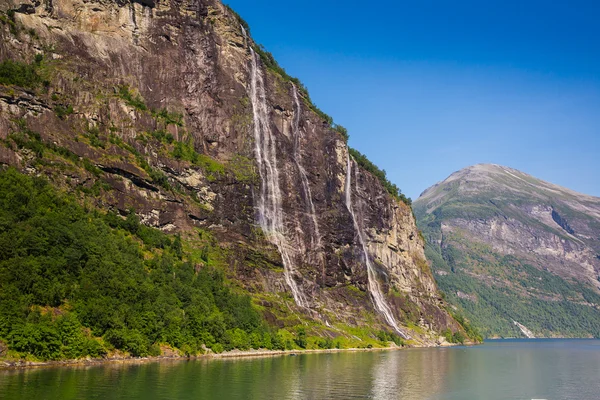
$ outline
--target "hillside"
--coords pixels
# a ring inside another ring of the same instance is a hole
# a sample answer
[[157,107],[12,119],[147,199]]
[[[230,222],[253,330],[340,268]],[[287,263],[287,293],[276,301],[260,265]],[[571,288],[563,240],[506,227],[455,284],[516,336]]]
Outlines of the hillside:
[[[115,331],[144,343],[145,350],[166,345],[178,349],[231,348],[238,328],[247,336],[278,337],[293,347],[331,345],[336,340],[346,346],[385,345],[389,340],[411,345],[437,345],[445,340],[462,341],[466,330],[447,311],[428,266],[409,202],[365,156],[347,146],[347,131],[314,105],[301,82],[287,74],[264,48],[253,41],[249,27],[233,10],[216,0],[111,1],[107,0],[50,0],[45,2],[12,0],[0,3],[0,164],[4,169],[45,179],[59,195],[83,207],[80,224],[103,225],[107,215],[114,219],[105,234],[136,243],[138,281],[148,286],[149,293],[163,293],[176,320],[169,335],[162,320],[143,307],[137,310],[158,325],[152,333],[145,332],[143,322],[116,316],[109,325],[93,326],[83,310],[72,305],[80,299],[84,274],[55,276],[56,269],[41,266],[42,275],[63,289],[50,300],[33,295],[34,287],[17,285],[18,275],[6,269],[4,285],[18,287],[23,304],[4,322],[1,339],[15,347],[14,331],[42,319],[53,331],[60,315],[74,316],[87,338],[109,344],[109,351],[127,351],[128,346],[111,336]],[[214,313],[226,319],[209,338],[206,329],[188,330],[194,322],[188,310],[195,293],[205,293],[227,289],[242,297],[237,306],[211,300],[201,305],[197,321],[206,321]],[[154,263],[171,254],[177,237],[183,251],[168,265],[173,277],[186,276],[177,287],[154,282]],[[138,220],[159,243],[146,243],[140,234],[114,221]],[[245,308],[246,297],[261,319],[245,325],[235,315]],[[216,280],[200,292],[194,286],[198,276],[211,276]],[[122,273],[120,263],[102,259],[114,267],[117,275]],[[13,253],[5,254],[5,269],[10,267]],[[94,219],[85,215],[95,209]],[[16,310],[3,303],[0,308]],[[3,234],[12,234],[5,225]]]
[[415,213],[427,242],[427,254],[432,263],[437,282],[453,304],[458,305],[472,321],[478,325],[487,336],[524,336],[527,329],[520,329],[519,324],[528,329],[536,336],[600,336],[600,281],[600,199],[582,194],[548,183],[516,170],[498,165],[476,165],[454,173],[445,180],[426,190],[414,204]]

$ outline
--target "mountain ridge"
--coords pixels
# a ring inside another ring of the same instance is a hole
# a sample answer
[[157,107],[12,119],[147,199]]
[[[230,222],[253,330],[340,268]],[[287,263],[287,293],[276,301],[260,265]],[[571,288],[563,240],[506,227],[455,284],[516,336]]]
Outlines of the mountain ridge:
[[[494,164],[479,164],[456,171],[446,179],[425,190],[414,203],[415,215],[427,241],[427,255],[432,262],[437,281],[454,303],[467,310],[466,314],[483,327],[486,335],[521,334],[509,325],[511,318],[524,324],[538,336],[569,335],[599,335],[598,327],[571,326],[564,320],[554,326],[547,326],[541,318],[537,319],[526,314],[537,307],[545,308],[535,301],[549,300],[560,303],[565,310],[574,305],[588,307],[583,312],[597,323],[600,286],[600,198],[579,193],[539,179],[515,169]],[[545,309],[539,312],[547,319],[551,318],[551,310]],[[492,315],[504,323],[498,324],[491,321]],[[510,299],[519,304],[509,306]]]
[[574,190],[549,182],[542,180],[522,171],[509,167],[498,164],[488,163],[479,163],[461,169],[452,173],[445,179],[436,183],[423,191],[419,196],[423,201],[427,196],[427,192],[431,191],[446,182],[453,180],[470,173],[475,170],[494,172],[500,173],[499,170],[512,176],[517,179],[523,180],[524,179],[514,175],[515,172],[528,178],[542,183],[549,188],[554,188],[558,190],[574,196],[586,198],[588,201],[600,203],[600,197],[578,192]]

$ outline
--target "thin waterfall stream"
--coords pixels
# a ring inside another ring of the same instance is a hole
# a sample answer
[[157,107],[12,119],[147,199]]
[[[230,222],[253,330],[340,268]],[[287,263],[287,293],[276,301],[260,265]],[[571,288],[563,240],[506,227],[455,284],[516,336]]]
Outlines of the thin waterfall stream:
[[291,291],[296,304],[304,308],[308,308],[308,302],[304,294],[298,286],[294,278],[298,275],[294,265],[293,250],[285,236],[285,232],[281,190],[279,186],[279,172],[277,167],[276,142],[271,130],[263,76],[258,65],[258,56],[250,46],[252,57],[250,95],[253,111],[254,134],[255,144],[255,154],[261,180],[261,188],[258,200],[258,222],[269,241],[276,245],[281,255],[284,267],[284,278]]
[[294,139],[294,149],[293,158],[298,169],[301,180],[304,196],[306,203],[306,212],[310,215],[312,223],[311,238],[311,246],[312,250],[318,252],[320,259],[319,261],[324,268],[324,263],[321,254],[321,239],[317,217],[311,190],[310,188],[306,171],[301,163],[300,146],[300,141],[301,135],[300,126],[301,107],[296,86],[293,85],[294,113],[294,117],[292,123],[292,128]]
[[382,293],[381,288],[376,276],[376,272],[370,260],[363,233],[353,209],[351,193],[352,189],[351,185],[352,169],[352,165],[349,154],[347,154],[347,170],[346,177],[345,200],[346,206],[352,217],[353,223],[359,239],[363,252],[367,269],[368,281],[368,288],[374,303],[376,310],[380,312],[384,317],[387,323],[404,339],[411,339],[399,327],[390,308],[387,303]]

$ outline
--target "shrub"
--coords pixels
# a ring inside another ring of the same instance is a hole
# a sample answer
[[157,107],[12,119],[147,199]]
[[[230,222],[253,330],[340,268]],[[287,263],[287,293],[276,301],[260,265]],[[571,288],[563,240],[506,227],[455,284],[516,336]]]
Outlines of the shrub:
[[117,96],[124,100],[126,104],[138,110],[143,111],[147,111],[148,109],[142,97],[138,95],[134,95],[131,91],[129,85],[120,85],[117,89]]
[[74,113],[74,108],[70,105],[63,105],[59,104],[54,107],[54,111],[56,116],[61,119],[66,119],[64,118]]
[[32,89],[38,87],[42,80],[37,71],[37,64],[31,65],[16,61],[6,60],[0,63],[0,84],[5,85],[14,85]]
[[299,327],[296,332],[296,337],[294,340],[295,344],[299,347],[304,349],[305,347],[306,349],[307,342],[306,338],[307,340],[306,329],[303,327]]
[[166,109],[162,109],[157,111],[152,111],[152,113],[158,120],[162,120],[166,125],[170,125],[183,126],[183,115],[179,113],[171,113]]
[[61,343],[59,335],[56,329],[48,323],[26,323],[13,328],[8,337],[10,347],[15,350],[21,353],[30,354],[42,360],[55,360],[61,358]]
[[108,330],[104,336],[105,340],[116,348],[125,350],[131,353],[131,355],[138,357],[147,356],[149,351],[149,347],[147,339],[137,330],[121,329]]

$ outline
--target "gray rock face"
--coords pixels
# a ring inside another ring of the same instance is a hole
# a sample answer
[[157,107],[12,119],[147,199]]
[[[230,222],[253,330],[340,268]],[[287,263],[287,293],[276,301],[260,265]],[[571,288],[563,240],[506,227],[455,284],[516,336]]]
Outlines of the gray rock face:
[[[64,166],[61,162],[38,164],[26,149],[0,148],[0,162],[49,177],[67,190],[94,185],[97,180],[105,183],[95,200],[98,206],[121,211],[134,207],[145,223],[168,231],[189,232],[199,228],[211,231],[226,252],[229,275],[247,291],[269,299],[262,302],[269,314],[273,298],[283,303],[295,285],[307,302],[292,307],[293,311],[328,324],[366,325],[374,316],[380,326],[388,325],[374,308],[367,292],[368,279],[361,247],[344,200],[347,147],[343,139],[313,109],[309,99],[296,92],[292,83],[254,57],[250,47],[255,45],[230,10],[215,0],[163,0],[159,1],[57,0],[37,2],[11,0],[0,9],[19,9],[21,3],[30,5],[14,16],[23,31],[15,35],[4,26],[0,46],[0,60],[13,59],[32,63],[35,54],[43,54],[47,87],[33,90],[0,86],[0,125],[8,132],[18,132],[17,121],[23,121],[30,130],[40,133],[43,143],[52,143],[101,169],[99,175],[73,165]],[[355,172],[354,205],[359,210],[370,257],[379,267],[378,280],[396,318],[402,324],[421,324],[427,334],[411,334],[422,343],[434,343],[435,331],[461,329],[444,309],[423,252],[423,245],[409,206],[394,200],[375,177],[361,169]],[[258,68],[264,92],[263,129],[268,129],[272,137],[267,145],[277,179],[266,181],[256,151],[256,106],[253,102],[253,68]],[[272,193],[277,193],[278,232],[260,232],[260,203],[273,201]],[[57,108],[71,106],[68,115],[57,115]],[[186,152],[199,153],[193,161]],[[265,190],[270,185],[277,185],[277,190]]]
[[[517,170],[497,165],[477,165],[454,173],[445,180],[426,190],[414,204],[415,213],[430,245],[430,251],[442,256],[437,272],[440,280],[449,282],[457,268],[486,285],[491,282],[514,289],[514,283],[522,278],[527,281],[522,298],[556,299],[561,297],[551,289],[537,292],[535,280],[529,281],[531,277],[511,276],[514,271],[506,269],[503,276],[492,271],[498,257],[507,256],[563,279],[566,283],[599,292],[600,258],[600,198],[584,195],[540,180]],[[468,287],[467,280],[460,283],[455,279],[448,289],[462,294],[458,301],[466,305],[465,296],[476,295],[477,290]],[[581,297],[582,289],[569,300],[583,304],[591,303]],[[453,271],[448,271],[446,266],[456,265],[456,259],[460,259],[460,266],[452,267]],[[536,278],[536,280],[552,279],[551,275]]]

